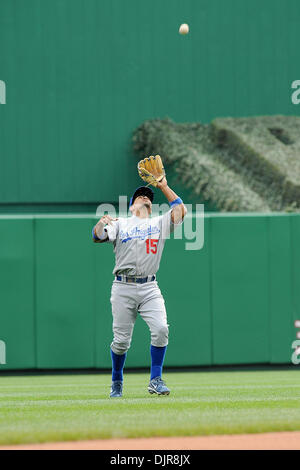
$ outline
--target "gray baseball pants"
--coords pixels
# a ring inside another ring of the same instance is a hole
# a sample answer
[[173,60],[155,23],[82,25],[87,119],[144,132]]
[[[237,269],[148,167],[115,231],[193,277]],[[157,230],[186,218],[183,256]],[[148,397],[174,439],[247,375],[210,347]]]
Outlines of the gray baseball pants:
[[164,300],[156,281],[147,282],[143,284],[129,283],[115,280],[112,285],[111,298],[113,321],[113,331],[114,337],[110,347],[115,354],[123,355],[130,348],[131,340],[134,326],[138,311],[149,327],[151,334],[151,345],[161,347],[168,345],[168,329],[167,318]]

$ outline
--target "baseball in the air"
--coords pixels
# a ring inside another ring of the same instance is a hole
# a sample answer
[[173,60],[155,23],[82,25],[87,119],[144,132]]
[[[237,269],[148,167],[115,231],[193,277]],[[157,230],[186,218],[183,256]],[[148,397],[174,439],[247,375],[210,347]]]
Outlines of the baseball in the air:
[[188,24],[181,24],[179,29],[179,33],[183,35],[188,34],[189,30],[189,28]]

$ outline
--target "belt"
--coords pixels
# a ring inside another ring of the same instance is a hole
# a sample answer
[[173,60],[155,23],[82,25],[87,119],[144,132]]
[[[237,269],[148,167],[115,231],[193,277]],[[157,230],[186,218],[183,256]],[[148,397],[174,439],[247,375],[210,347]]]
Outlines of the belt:
[[122,275],[116,275],[116,279],[117,281],[121,281],[129,283],[137,283],[142,284],[147,282],[151,282],[155,280],[156,278],[156,276],[155,275],[149,276],[143,278],[139,277],[135,277]]

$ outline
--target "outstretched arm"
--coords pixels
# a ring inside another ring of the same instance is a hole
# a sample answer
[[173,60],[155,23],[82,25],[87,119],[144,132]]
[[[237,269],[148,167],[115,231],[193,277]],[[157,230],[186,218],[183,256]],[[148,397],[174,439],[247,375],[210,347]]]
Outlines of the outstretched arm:
[[166,178],[165,177],[160,181],[162,182],[157,183],[157,187],[161,190],[166,197],[169,203],[174,203],[174,206],[172,208],[171,219],[174,224],[176,224],[180,223],[183,219],[187,212],[187,210],[185,206],[182,201],[176,193],[168,186]]

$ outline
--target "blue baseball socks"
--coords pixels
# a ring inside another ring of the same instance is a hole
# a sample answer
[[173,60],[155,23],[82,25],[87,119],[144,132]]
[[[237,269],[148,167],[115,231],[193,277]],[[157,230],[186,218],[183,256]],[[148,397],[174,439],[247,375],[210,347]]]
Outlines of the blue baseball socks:
[[[151,355],[151,375],[150,380],[159,376],[160,377],[162,376],[162,372],[163,364],[167,347],[167,346],[162,347],[158,347],[151,345],[150,349]],[[122,355],[115,354],[111,349],[112,367],[112,381],[123,381],[123,370],[127,352]]]
[[150,349],[151,355],[151,375],[150,380],[157,377],[161,377],[162,375],[162,371],[164,359],[167,347],[167,346],[162,347],[158,347],[151,345]]
[[115,354],[111,349],[112,367],[112,381],[123,381],[123,369],[127,353],[120,355]]

